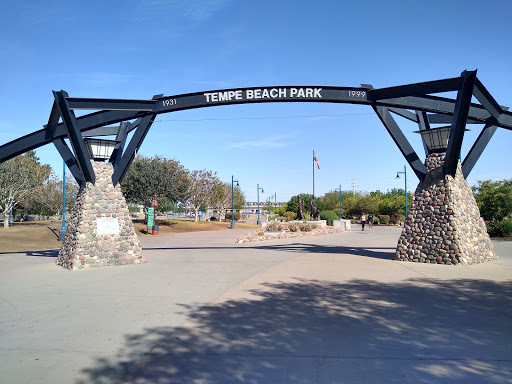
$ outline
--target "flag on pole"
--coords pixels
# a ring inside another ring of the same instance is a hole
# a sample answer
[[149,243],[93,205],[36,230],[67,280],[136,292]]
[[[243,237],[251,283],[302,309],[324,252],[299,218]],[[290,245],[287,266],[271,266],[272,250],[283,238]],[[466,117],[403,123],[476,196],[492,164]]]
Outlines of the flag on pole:
[[320,164],[318,159],[314,151],[313,152],[313,159],[316,163],[319,170],[320,168]]

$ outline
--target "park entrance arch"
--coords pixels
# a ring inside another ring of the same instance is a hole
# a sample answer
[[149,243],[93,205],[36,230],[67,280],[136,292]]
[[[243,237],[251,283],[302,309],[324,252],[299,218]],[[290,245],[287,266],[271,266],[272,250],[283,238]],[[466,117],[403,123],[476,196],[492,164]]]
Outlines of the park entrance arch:
[[[106,177],[113,188],[121,182],[157,115],[190,109],[236,104],[279,102],[312,102],[345,103],[367,105],[373,109],[420,181],[413,206],[417,207],[406,220],[404,231],[398,245],[395,257],[401,260],[468,264],[492,258],[494,253],[484,226],[476,238],[486,244],[485,249],[468,249],[461,243],[459,231],[466,233],[463,242],[475,235],[470,229],[454,228],[451,222],[454,211],[445,207],[452,197],[452,189],[459,196],[470,197],[463,184],[497,128],[512,129],[512,114],[495,100],[476,76],[476,71],[464,71],[459,77],[376,89],[365,83],[358,87],[304,86],[287,86],[255,87],[217,90],[169,96],[157,95],[150,100],[132,100],[70,97],[65,91],[54,91],[54,101],[47,124],[42,129],[0,146],[0,162],[44,145],[53,143],[82,189],[96,185],[97,173],[86,148],[86,140],[94,137],[115,136],[115,148],[109,159],[111,172],[101,177],[104,184]],[[392,116],[398,115],[418,124],[427,157],[426,163],[416,153]],[[466,124],[483,124],[481,132],[462,163],[459,161]],[[106,237],[120,235],[119,229],[105,221],[102,225]],[[470,222],[481,229],[481,221],[471,193],[473,218]],[[436,94],[456,91],[456,98],[441,97]],[[444,192],[434,199],[429,196],[442,186]],[[76,117],[77,110],[91,110],[95,112]],[[441,145],[433,146],[432,137],[442,137]],[[435,218],[426,212],[439,205],[444,210],[434,208]],[[431,232],[431,227],[436,237],[433,243]],[[448,178],[459,181],[452,185]],[[457,244],[445,251],[446,245]],[[480,103],[472,103],[473,95]],[[131,139],[127,140],[129,132],[133,132]],[[445,226],[434,226],[438,222]],[[69,139],[70,149],[65,139]],[[440,128],[433,125],[446,125]]]

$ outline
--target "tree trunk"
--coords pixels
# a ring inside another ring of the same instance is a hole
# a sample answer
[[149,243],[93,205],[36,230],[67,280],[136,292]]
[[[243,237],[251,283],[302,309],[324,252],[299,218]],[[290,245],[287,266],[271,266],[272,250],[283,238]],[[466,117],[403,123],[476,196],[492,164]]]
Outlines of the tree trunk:
[[199,208],[194,207],[194,211],[195,217],[194,222],[198,222],[199,221],[198,216],[198,214]]
[[9,228],[9,214],[5,214],[4,212],[4,227],[5,229]]

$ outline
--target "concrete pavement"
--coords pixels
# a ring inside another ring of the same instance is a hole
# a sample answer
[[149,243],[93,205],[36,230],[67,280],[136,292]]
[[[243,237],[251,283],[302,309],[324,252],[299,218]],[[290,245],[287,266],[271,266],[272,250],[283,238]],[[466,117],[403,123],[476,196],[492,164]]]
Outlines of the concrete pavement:
[[495,243],[501,259],[496,262],[464,267],[396,262],[391,260],[400,229],[376,226],[373,231],[352,231],[341,234],[235,245],[234,241],[245,230],[193,233],[141,239],[149,264],[71,272],[53,266],[55,252],[0,256],[0,340],[0,378],[2,382],[17,383],[241,383],[503,383],[512,381],[512,242]]

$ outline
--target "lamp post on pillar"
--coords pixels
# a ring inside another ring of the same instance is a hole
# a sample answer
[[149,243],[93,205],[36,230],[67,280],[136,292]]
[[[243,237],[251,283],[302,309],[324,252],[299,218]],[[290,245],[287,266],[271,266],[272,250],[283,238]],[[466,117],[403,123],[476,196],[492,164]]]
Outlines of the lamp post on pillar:
[[259,197],[259,193],[261,189],[261,193],[264,193],[264,191],[262,187],[260,189],[259,184],[257,184],[257,191],[258,209],[258,213],[257,224],[259,225],[261,224],[260,217],[260,210]]
[[234,180],[234,178],[232,175],[232,212],[231,229],[235,229],[236,227],[236,225],[234,219],[234,182],[238,183],[235,185],[239,188],[239,184],[238,180]]
[[404,173],[405,187],[405,215],[407,220],[408,213],[407,194],[407,181],[406,166],[404,166],[404,171],[401,171],[397,172],[396,179],[398,179],[400,178],[400,174]]

